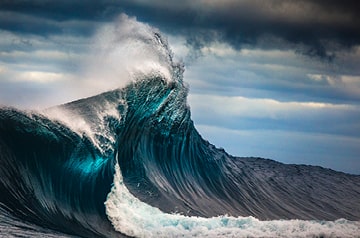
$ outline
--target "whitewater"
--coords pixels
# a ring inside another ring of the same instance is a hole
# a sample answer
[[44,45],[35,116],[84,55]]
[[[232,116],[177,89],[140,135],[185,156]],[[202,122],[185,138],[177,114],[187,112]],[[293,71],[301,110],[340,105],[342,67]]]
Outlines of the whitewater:
[[[122,64],[118,72],[123,78],[110,83],[118,86],[103,93],[39,111],[24,111],[9,107],[0,107],[0,237],[360,237],[360,176],[338,172],[316,166],[286,165],[269,159],[235,157],[209,143],[197,131],[192,120],[187,98],[189,87],[183,80],[184,67],[182,63],[176,62],[167,41],[157,29],[122,15],[117,22],[100,30],[99,49],[107,55],[102,63],[112,68],[118,64]],[[108,75],[102,71],[100,75]]]

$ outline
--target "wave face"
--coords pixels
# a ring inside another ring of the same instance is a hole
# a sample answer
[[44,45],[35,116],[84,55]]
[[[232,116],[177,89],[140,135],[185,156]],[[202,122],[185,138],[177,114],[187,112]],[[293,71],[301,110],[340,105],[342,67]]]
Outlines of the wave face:
[[149,44],[155,44],[165,55],[168,74],[156,73],[142,74],[122,88],[46,110],[42,112],[25,112],[10,108],[0,108],[0,233],[7,236],[62,237],[80,236],[85,237],[191,237],[292,237],[356,237],[360,232],[360,177],[318,167],[299,165],[287,165],[261,158],[241,158],[232,156],[210,144],[195,129],[186,100],[188,89],[182,78],[184,67],[174,62],[165,40],[156,32],[151,32]]

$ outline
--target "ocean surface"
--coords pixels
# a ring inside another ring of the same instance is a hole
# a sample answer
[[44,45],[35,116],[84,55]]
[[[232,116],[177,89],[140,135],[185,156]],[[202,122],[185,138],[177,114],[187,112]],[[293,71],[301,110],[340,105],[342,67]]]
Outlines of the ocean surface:
[[159,33],[153,32],[146,41],[160,52],[162,63],[166,69],[138,75],[124,86],[98,95],[39,111],[24,111],[4,106],[0,110],[0,237],[360,237],[360,177],[315,166],[297,165],[287,165],[269,159],[235,157],[211,144],[198,133],[191,118],[191,111],[187,103],[188,85],[183,81],[183,64],[174,62],[167,43]]

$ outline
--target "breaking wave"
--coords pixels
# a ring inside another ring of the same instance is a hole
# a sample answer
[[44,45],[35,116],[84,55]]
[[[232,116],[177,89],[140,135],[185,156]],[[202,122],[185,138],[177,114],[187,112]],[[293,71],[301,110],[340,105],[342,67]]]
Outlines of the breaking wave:
[[147,60],[149,69],[136,74],[121,88],[38,112],[26,112],[11,108],[0,108],[0,233],[8,236],[83,237],[309,237],[360,237],[360,177],[318,167],[299,165],[286,165],[270,160],[258,158],[241,158],[232,156],[203,139],[194,126],[187,101],[188,87],[183,81],[183,66],[173,61],[167,42],[158,31],[146,26],[141,32],[140,41],[149,46],[156,56],[151,59],[162,62],[154,64]]

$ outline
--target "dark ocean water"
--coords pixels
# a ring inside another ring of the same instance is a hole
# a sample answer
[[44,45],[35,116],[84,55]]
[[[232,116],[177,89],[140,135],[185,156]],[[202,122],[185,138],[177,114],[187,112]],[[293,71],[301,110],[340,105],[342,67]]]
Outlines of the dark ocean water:
[[[194,126],[187,100],[188,88],[182,80],[183,66],[173,63],[169,54],[170,77],[153,74],[140,77],[119,89],[38,112],[23,111],[4,107],[0,109],[0,237],[123,237],[127,236],[142,237],[360,237],[360,177],[314,166],[296,165],[286,165],[267,159],[234,157],[203,139]],[[159,39],[161,44],[161,36],[154,34]]]

